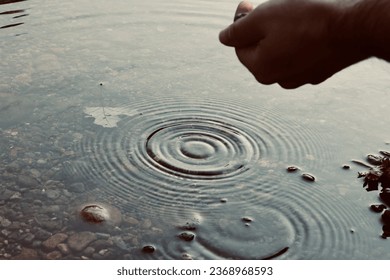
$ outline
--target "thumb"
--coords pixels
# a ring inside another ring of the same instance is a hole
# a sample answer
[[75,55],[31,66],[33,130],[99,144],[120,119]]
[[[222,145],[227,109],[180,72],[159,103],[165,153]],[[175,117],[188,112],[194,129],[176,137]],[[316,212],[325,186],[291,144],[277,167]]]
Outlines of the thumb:
[[220,32],[219,37],[220,42],[228,46],[237,47],[242,47],[250,44],[254,42],[259,40],[258,36],[255,34],[253,32],[256,26],[256,19],[255,15],[251,13],[253,10],[253,6],[250,2],[246,1],[242,1],[238,6],[235,13],[235,17],[236,21],[225,29]]

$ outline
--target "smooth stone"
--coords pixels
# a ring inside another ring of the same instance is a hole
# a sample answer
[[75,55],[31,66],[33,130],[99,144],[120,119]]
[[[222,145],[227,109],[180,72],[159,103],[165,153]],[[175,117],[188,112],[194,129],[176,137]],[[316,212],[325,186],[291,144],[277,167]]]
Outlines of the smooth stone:
[[183,232],[179,234],[178,237],[183,240],[189,242],[193,240],[194,240],[195,236],[196,235],[190,232]]
[[75,233],[68,238],[68,242],[69,248],[73,250],[78,252],[81,251],[86,248],[89,244],[95,240],[96,240],[96,235],[93,233],[88,231],[84,231],[84,232]]
[[60,251],[56,250],[54,251],[53,251],[47,254],[46,257],[49,260],[58,260],[62,258],[62,253]]
[[62,254],[64,255],[68,255],[70,252],[70,250],[67,244],[63,243],[61,243],[57,245],[57,247]]
[[19,175],[17,179],[17,184],[22,187],[31,188],[37,187],[39,184],[38,180],[30,176],[26,175]]
[[74,183],[70,185],[69,186],[68,190],[71,192],[81,193],[85,192],[85,187],[83,183]]
[[150,253],[154,253],[156,249],[155,248],[155,247],[151,245],[147,245],[142,248],[142,252],[150,254]]
[[47,250],[54,250],[57,246],[59,244],[65,241],[68,237],[69,236],[63,233],[56,233],[43,242],[42,241],[42,246]]
[[38,260],[39,258],[39,256],[36,250],[28,248],[25,248],[23,247],[18,255],[13,258],[13,259],[18,260]]
[[307,173],[303,173],[305,174],[302,174],[302,178],[307,181],[313,182],[315,181],[315,177],[312,175]]

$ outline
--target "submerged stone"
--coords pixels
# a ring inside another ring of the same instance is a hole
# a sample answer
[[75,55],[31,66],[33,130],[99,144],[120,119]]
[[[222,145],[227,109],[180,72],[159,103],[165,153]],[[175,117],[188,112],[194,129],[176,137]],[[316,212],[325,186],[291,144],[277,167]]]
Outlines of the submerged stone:
[[114,228],[119,225],[122,221],[122,216],[120,210],[112,206],[102,203],[96,202],[98,203],[84,204],[78,208],[78,216],[82,219],[78,219],[84,224],[99,225],[99,229],[102,230],[104,226],[110,226],[106,229]]
[[101,223],[105,221],[109,218],[109,214],[106,209],[98,205],[87,205],[81,210],[80,214],[85,221],[92,223]]

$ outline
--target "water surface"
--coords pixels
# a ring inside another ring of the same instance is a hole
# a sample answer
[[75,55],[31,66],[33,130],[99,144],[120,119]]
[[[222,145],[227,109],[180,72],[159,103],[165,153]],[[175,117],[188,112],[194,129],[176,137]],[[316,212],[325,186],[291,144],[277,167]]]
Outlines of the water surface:
[[[305,86],[288,92],[276,86],[260,86],[237,60],[232,49],[222,46],[217,39],[219,30],[231,22],[236,3],[229,1],[158,1],[140,2],[119,0],[108,3],[101,1],[28,1],[0,1],[1,74],[0,89],[1,174],[0,197],[0,258],[125,259],[389,259],[389,242],[381,238],[380,215],[369,210],[369,206],[379,202],[377,192],[366,193],[356,175],[364,167],[354,164],[351,160],[364,160],[366,155],[389,147],[386,118],[389,65],[376,60],[365,61],[338,74],[319,86]],[[87,205],[100,205],[105,209],[103,222],[93,223],[83,220],[79,213]],[[316,181],[310,182],[301,178],[304,173],[312,174]],[[289,166],[299,167],[296,172],[286,172]],[[154,250],[142,250],[145,246],[152,246]],[[346,163],[351,169],[342,169]]]

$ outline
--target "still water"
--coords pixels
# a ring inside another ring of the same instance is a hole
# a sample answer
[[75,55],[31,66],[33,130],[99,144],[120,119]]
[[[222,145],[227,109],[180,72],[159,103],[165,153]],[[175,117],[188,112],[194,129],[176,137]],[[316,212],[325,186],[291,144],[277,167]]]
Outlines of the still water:
[[[88,1],[0,0],[0,163],[0,259],[390,259],[390,242],[381,238],[382,226],[380,215],[369,210],[369,205],[380,203],[377,192],[365,192],[356,172],[368,169],[352,161],[364,161],[367,154],[390,150],[387,118],[390,65],[371,59],[343,71],[319,86],[305,86],[295,90],[286,91],[277,86],[261,86],[239,63],[232,50],[218,43],[218,32],[230,23],[237,3],[229,0],[205,1]],[[313,175],[316,181],[304,180],[302,174]],[[297,167],[296,172],[286,172],[289,166]]]

